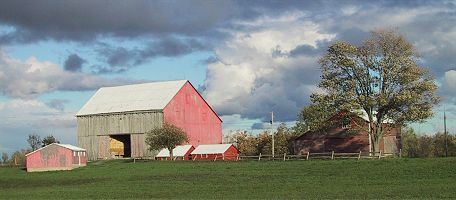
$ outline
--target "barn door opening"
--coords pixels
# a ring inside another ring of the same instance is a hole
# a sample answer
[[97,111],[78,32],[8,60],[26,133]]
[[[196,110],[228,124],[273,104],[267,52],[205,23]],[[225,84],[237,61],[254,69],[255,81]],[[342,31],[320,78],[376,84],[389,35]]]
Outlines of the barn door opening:
[[110,152],[112,156],[121,157],[131,157],[131,143],[130,136],[129,134],[125,134],[123,135],[110,135],[110,141],[109,146]]

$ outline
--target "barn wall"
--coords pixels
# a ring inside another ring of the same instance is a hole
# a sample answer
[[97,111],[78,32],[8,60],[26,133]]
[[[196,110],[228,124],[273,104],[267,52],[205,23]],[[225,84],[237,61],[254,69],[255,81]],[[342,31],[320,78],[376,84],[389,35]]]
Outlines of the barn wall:
[[239,152],[237,148],[233,146],[231,146],[223,153],[205,154],[193,154],[192,157],[193,159],[198,160],[237,160]]
[[42,149],[28,155],[26,161],[27,171],[39,171],[60,170],[67,170],[72,169],[73,155],[73,151],[66,148],[51,144],[45,148]]
[[[362,131],[357,134],[344,136],[338,134],[341,130],[337,128],[335,129],[330,129],[326,134],[320,133],[313,133],[307,136],[301,137],[293,141],[295,154],[304,154],[308,152],[332,152],[330,151],[352,153],[361,151],[364,152],[370,152],[369,137],[366,131]],[[388,131],[384,137],[380,139],[380,150],[385,153],[398,153],[401,146],[401,137],[400,128],[395,128]]]
[[221,121],[216,114],[203,99],[189,82],[187,82],[165,108],[163,112],[165,122],[173,124],[182,128],[189,135],[189,144],[196,146],[203,144],[220,144],[222,141]]
[[139,112],[118,113],[98,115],[78,116],[77,119],[77,125],[78,143],[80,147],[87,150],[89,160],[95,160],[101,158],[109,158],[109,135],[120,134],[131,134],[132,156],[136,155],[143,156],[152,156],[153,153],[148,151],[145,142],[144,133],[156,127],[162,126],[163,122],[163,113],[158,111],[137,111]]

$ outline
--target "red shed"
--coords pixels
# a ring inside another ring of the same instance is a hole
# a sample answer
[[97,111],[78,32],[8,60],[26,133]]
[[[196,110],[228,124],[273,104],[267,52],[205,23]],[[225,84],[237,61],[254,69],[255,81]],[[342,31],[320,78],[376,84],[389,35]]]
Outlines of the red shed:
[[238,158],[239,150],[232,144],[211,144],[207,145],[200,145],[191,153],[193,160],[237,160]]
[[[190,153],[195,149],[192,145],[182,145],[175,147],[173,150],[173,156],[175,160],[189,160]],[[161,150],[155,157],[157,160],[170,160],[170,153],[168,149],[165,148]]]
[[153,157],[154,153],[149,151],[145,141],[145,133],[157,127],[161,127],[164,122],[176,125],[181,128],[187,133],[189,140],[188,144],[195,146],[202,144],[218,144],[222,142],[221,120],[216,113],[202,97],[189,81],[184,80],[168,81],[100,88],[77,114],[77,128],[79,145],[87,150],[90,160],[103,159],[115,157]]
[[26,167],[28,172],[41,171],[69,170],[82,166],[86,166],[87,161],[87,157],[86,150],[72,145],[66,144],[62,144],[54,143],[36,150],[30,153],[26,154]]

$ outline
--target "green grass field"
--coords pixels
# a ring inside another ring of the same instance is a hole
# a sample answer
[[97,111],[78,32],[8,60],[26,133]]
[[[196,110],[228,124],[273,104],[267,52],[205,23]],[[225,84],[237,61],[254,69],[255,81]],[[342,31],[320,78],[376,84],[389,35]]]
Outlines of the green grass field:
[[86,167],[70,171],[28,173],[22,169],[16,168],[0,168],[0,199],[47,199],[116,198],[120,199],[129,198],[179,198],[183,199],[194,198],[212,199],[217,198],[235,199],[256,198],[280,199],[299,198],[329,198],[358,199],[373,198],[377,199],[396,198],[456,198],[456,158],[440,158],[436,159],[396,159],[374,160],[340,160],[328,161],[322,160],[300,161],[281,161],[197,162],[143,161],[134,163],[130,160],[100,161],[91,163]]

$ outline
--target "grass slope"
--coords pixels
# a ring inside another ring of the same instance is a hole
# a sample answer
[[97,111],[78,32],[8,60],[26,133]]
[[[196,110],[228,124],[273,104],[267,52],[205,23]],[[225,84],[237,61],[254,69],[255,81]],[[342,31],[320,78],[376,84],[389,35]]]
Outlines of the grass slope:
[[187,162],[151,161],[134,163],[129,160],[101,161],[90,163],[88,167],[68,171],[29,173],[17,168],[0,168],[0,199],[9,199],[53,199],[110,198],[212,198],[226,198],[230,199],[239,198],[334,198],[355,199],[376,198],[456,198],[456,158],[441,158],[437,159],[395,159],[379,160],[291,161],[279,161],[207,162]]

